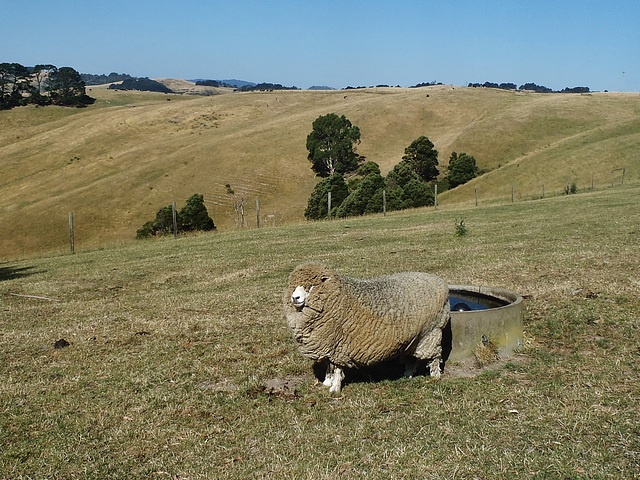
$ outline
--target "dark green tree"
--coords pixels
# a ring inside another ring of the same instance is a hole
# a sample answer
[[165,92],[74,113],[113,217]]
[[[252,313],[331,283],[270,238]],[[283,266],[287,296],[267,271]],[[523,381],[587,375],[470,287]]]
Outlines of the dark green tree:
[[[162,207],[157,213],[154,223],[154,235],[158,235],[171,234],[173,231],[173,209],[171,205]],[[179,212],[176,213],[177,224],[180,225],[181,221]]]
[[438,164],[438,152],[434,148],[434,144],[425,136],[421,136],[410,144],[405,150],[405,155],[401,158],[410,164],[413,170],[426,182],[432,181],[438,176],[439,172],[437,168]]
[[332,175],[322,180],[317,184],[308,200],[308,204],[303,215],[309,220],[318,220],[327,217],[328,201],[328,192],[331,192],[332,198],[332,215],[335,215],[335,212],[349,194],[349,190],[342,174],[338,173]]
[[8,109],[28,103],[29,97],[32,91],[30,74],[27,68],[18,63],[0,63],[0,109]]
[[62,67],[59,69],[51,72],[49,90],[51,100],[53,104],[64,106],[83,106],[92,103],[92,99],[85,94],[85,84],[82,80],[80,74],[74,69],[70,67]]
[[449,181],[450,189],[465,183],[479,175],[479,169],[476,164],[476,159],[472,156],[465,153],[456,154],[456,152],[452,152],[449,162],[447,177]]
[[385,180],[378,171],[372,171],[364,178],[342,203],[335,213],[339,217],[346,217],[363,215],[382,211],[382,192],[385,187]]
[[386,180],[387,190],[387,210],[393,210],[429,206],[434,204],[434,196],[431,188],[415,171],[412,164],[408,160],[404,160],[398,164],[394,168],[388,175]]
[[374,173],[381,174],[380,168],[378,164],[372,161],[368,161],[358,168],[357,175],[352,176],[347,183],[350,192],[354,191],[358,186],[370,173]]
[[352,124],[344,115],[340,116],[334,113],[325,115],[319,117],[312,123],[312,132],[307,136],[306,147],[309,153],[307,158],[312,164],[312,170],[322,177],[327,177],[337,173],[345,174],[357,170],[360,158],[354,150],[354,146],[360,142],[360,129]]
[[179,228],[181,232],[194,231],[210,231],[216,228],[212,219],[209,215],[205,205],[204,204],[204,196],[200,194],[193,194],[187,201],[185,206],[179,211]]

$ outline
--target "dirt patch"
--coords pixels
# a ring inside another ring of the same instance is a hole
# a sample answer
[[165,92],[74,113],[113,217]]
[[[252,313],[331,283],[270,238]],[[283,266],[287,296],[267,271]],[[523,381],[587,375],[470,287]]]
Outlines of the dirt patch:
[[[252,399],[262,395],[290,400],[299,399],[303,396],[299,388],[306,382],[315,380],[317,386],[321,384],[318,376],[290,376],[279,378],[266,379],[256,386],[248,389],[246,395]],[[453,378],[472,378],[480,375],[488,369],[497,370],[504,368],[508,362],[518,362],[522,360],[521,356],[496,357],[489,363],[482,363],[475,358],[462,362],[446,363],[442,379]],[[350,370],[350,375],[348,375],[345,384],[356,382],[375,382],[385,380],[402,378],[397,372],[388,370],[379,370],[373,367],[357,371]],[[240,386],[228,379],[224,379],[217,382],[206,381],[199,384],[200,389],[218,392],[234,393],[242,390]]]
[[247,392],[247,396],[254,397],[261,394],[287,399],[295,399],[300,398],[299,387],[306,381],[310,379],[310,377],[300,376],[288,376],[290,377],[268,379],[260,385],[251,389]]
[[[519,355],[518,357],[510,356],[492,357],[492,362],[483,363],[476,358],[469,359],[461,362],[446,363],[442,378],[444,379],[451,378],[472,378],[480,375],[487,370],[499,370],[503,368],[509,363],[520,363],[524,361],[524,357]],[[487,362],[487,357],[483,358]]]

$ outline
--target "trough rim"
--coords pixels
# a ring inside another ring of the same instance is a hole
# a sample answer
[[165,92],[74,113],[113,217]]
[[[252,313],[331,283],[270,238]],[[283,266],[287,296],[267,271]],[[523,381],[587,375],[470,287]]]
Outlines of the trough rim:
[[[497,287],[470,285],[450,284],[449,286],[449,294],[456,291],[473,293],[496,298],[509,303],[505,305],[488,309],[489,311],[493,311],[511,307],[522,304],[523,300],[522,296],[516,292],[506,289]],[[451,312],[451,314],[478,314],[478,311],[470,310],[472,311],[461,311]]]

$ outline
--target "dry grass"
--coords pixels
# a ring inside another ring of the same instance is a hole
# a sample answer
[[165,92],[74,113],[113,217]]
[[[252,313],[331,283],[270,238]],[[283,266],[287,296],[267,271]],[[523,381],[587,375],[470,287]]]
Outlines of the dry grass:
[[[604,479],[637,478],[640,467],[640,421],[636,410],[640,393],[639,255],[640,188],[637,184],[583,194],[509,205],[463,209],[426,209],[362,218],[144,242],[64,256],[35,258],[0,265],[0,479],[70,478],[308,478],[485,478]],[[299,355],[286,327],[279,301],[289,272],[303,260],[321,260],[347,274],[365,277],[405,270],[432,271],[458,284],[483,284],[515,290],[525,296],[526,347],[517,356],[468,378],[455,377],[453,364],[439,383],[423,378],[349,383],[339,398],[314,385],[310,364]],[[455,220],[464,216],[468,235],[455,238]],[[266,389],[271,379],[280,379],[294,391]],[[57,350],[52,344],[63,337],[71,344]]]
[[638,181],[640,96],[631,94],[543,95],[438,86],[418,89],[385,88],[328,92],[299,91],[215,95],[208,97],[115,91],[94,87],[89,93],[98,99],[95,105],[82,109],[24,107],[0,113],[0,190],[0,220],[11,228],[0,235],[0,250],[6,258],[37,253],[66,251],[68,240],[67,215],[73,210],[76,220],[76,241],[78,248],[94,248],[133,240],[136,230],[162,207],[176,201],[179,206],[194,193],[203,193],[212,217],[221,230],[234,229],[233,209],[224,185],[229,183],[246,198],[249,225],[256,225],[255,198],[259,196],[263,223],[300,222],[308,197],[316,182],[306,157],[305,140],[314,119],[329,112],[344,114],[363,131],[358,151],[387,171],[400,161],[404,148],[420,135],[427,135],[439,150],[441,164],[446,164],[452,150],[465,151],[477,157],[481,167],[495,170],[468,187],[461,187],[440,197],[442,205],[473,203],[473,186],[478,184],[482,202],[507,200],[513,183],[518,200],[541,196],[541,184],[546,183],[547,195],[558,194],[568,181],[576,182],[580,191],[591,185],[592,172],[598,189],[611,183],[611,169],[626,165],[628,181]]

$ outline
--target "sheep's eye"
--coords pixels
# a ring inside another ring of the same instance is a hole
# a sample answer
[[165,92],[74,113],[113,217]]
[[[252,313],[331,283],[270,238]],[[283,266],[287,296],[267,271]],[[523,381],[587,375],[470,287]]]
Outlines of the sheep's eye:
[[322,276],[321,279],[321,280],[323,283],[328,280],[330,280],[331,277],[326,276]]

